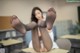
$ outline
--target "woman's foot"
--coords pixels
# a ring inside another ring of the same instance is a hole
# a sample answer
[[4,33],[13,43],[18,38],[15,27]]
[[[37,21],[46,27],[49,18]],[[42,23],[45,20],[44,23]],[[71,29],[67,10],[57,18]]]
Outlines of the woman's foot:
[[47,52],[47,49],[46,48],[42,48],[41,47],[40,52]]
[[47,49],[45,48],[43,48],[44,52],[47,52]]
[[53,24],[56,18],[56,12],[54,8],[50,8],[47,13],[46,21],[47,27],[47,29],[51,30],[53,26]]
[[25,28],[18,18],[17,16],[13,15],[11,20],[11,24],[13,28],[17,30],[23,34],[27,33],[26,32],[26,29]]

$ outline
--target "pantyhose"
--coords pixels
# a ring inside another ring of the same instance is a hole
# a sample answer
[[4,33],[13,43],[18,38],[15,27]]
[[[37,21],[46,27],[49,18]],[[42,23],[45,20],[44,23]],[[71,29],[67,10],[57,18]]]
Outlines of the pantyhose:
[[[24,34],[28,31],[31,30],[32,32],[32,41],[34,50],[38,52],[41,52],[41,42],[40,41],[44,42],[43,43],[43,45],[45,49],[42,51],[50,51],[52,47],[53,44],[51,39],[50,38],[49,34],[47,30],[51,30],[53,26],[53,24],[56,18],[56,10],[55,12],[54,8],[50,8],[47,12],[46,21],[42,21],[39,23],[34,22],[34,21],[26,25],[25,25],[19,20],[17,16],[13,15],[11,21],[12,27],[16,30],[23,34]],[[39,27],[39,31],[41,34],[41,36],[39,36],[38,29]]]

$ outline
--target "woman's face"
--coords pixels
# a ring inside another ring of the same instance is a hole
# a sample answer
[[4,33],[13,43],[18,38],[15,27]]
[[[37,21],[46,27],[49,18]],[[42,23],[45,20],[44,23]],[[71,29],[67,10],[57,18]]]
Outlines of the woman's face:
[[35,17],[39,20],[43,19],[42,18],[42,14],[40,10],[35,10]]

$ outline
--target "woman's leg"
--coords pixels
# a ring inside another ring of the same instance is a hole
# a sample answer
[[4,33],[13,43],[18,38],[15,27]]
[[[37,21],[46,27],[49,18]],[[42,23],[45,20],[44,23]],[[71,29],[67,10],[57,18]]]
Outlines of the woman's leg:
[[21,33],[24,34],[28,31],[31,30],[37,26],[38,25],[34,22],[28,23],[30,24],[25,25],[19,20],[17,16],[13,15],[11,21],[11,23],[12,27]]
[[41,48],[39,37],[38,33],[38,29],[36,28],[35,27],[32,31],[32,35],[33,33],[32,38],[33,48],[38,52],[40,52],[40,48]]
[[43,43],[45,50],[46,48],[48,52],[52,47],[53,44],[48,32],[46,29],[47,28],[40,28],[40,31],[42,35],[41,35]]
[[[46,52],[47,50],[43,45],[42,41],[40,41],[41,49],[40,47],[40,52]],[[33,48],[32,39],[29,44],[29,48]]]

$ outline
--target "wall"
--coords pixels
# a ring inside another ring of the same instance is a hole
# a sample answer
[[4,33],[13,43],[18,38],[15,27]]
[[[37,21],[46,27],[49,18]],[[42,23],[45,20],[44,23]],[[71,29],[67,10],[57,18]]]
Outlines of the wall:
[[76,22],[78,17],[77,12],[77,6],[80,6],[80,3],[69,3],[65,1],[67,0],[55,0],[57,1],[53,0],[48,0],[50,1],[46,0],[33,0],[35,1],[29,0],[0,0],[0,16],[4,16],[8,15],[6,16],[13,15],[17,15],[22,22],[26,24],[26,23],[30,22],[31,11],[33,7],[38,6],[44,11],[48,11],[46,10],[50,8],[48,7],[54,7],[56,9],[57,13],[57,20],[55,21],[66,20],[71,20],[75,23]]
[[35,1],[31,0],[0,0],[0,16],[6,16],[13,15],[17,15],[22,22],[26,24],[26,23],[30,22],[31,11],[33,7],[38,6],[44,11],[48,11],[46,10],[49,9],[50,5],[52,7],[53,6],[51,2],[53,1],[40,0],[33,0]]
[[80,6],[80,2],[73,2],[75,3],[66,2],[66,0],[59,0],[61,1],[57,0],[55,1],[57,10],[56,9],[57,13],[57,20],[72,20],[74,24],[77,20],[78,16],[77,7]]
[[57,17],[56,21],[67,20],[72,20],[74,24],[76,22],[78,17],[77,12],[77,6],[80,6],[80,3],[69,3],[65,1],[67,0],[33,0],[35,1],[31,0],[0,0],[0,16],[4,16],[17,15],[22,22],[26,24],[30,22],[31,11],[33,7],[38,6],[44,11],[47,11],[50,7],[54,7],[55,8],[57,13]]

